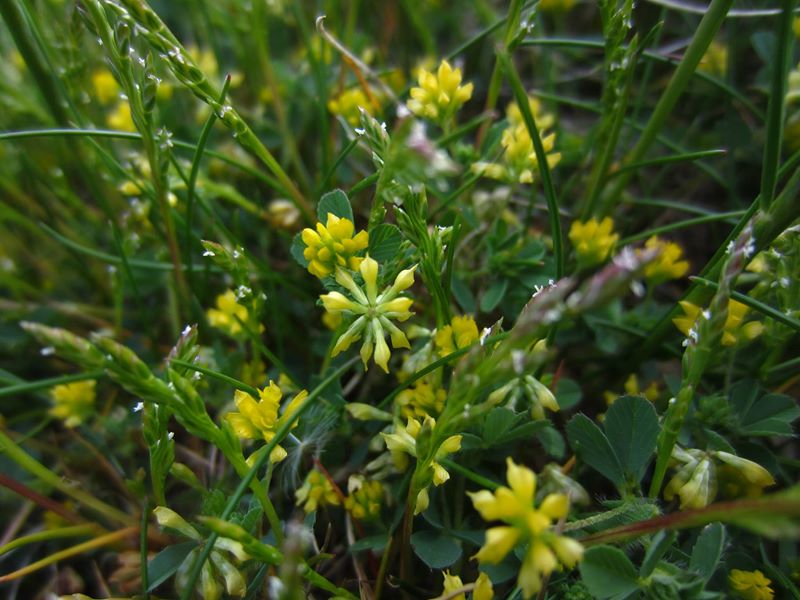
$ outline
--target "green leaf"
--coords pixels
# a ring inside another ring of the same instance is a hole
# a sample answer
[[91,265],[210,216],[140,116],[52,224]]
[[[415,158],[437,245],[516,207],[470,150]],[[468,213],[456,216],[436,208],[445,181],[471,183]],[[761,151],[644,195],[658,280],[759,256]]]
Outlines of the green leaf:
[[175,573],[191,551],[198,546],[197,542],[191,541],[187,541],[167,547],[156,555],[153,559],[148,562],[148,591],[153,591]]
[[725,529],[723,525],[719,523],[713,523],[705,527],[700,534],[692,550],[689,568],[702,576],[704,580],[710,579],[716,569],[722,554],[725,543]]
[[758,399],[741,419],[741,432],[751,435],[767,436],[778,435],[789,435],[793,433],[792,422],[800,416],[800,409],[793,398],[780,394],[767,394]]
[[480,310],[485,313],[488,313],[494,310],[502,300],[506,293],[508,286],[508,280],[505,279],[493,281],[483,294],[480,301]]
[[303,241],[300,232],[293,237],[293,239],[290,248],[290,252],[295,261],[304,268],[307,268],[309,263],[304,256],[303,253],[306,247]]
[[620,489],[624,484],[624,474],[620,462],[606,436],[589,418],[582,414],[578,414],[570,420],[566,427],[567,434],[570,444],[577,455],[582,461],[600,473],[615,484]]
[[388,543],[388,536],[385,534],[377,534],[368,536],[367,536],[358,540],[349,546],[348,551],[353,554],[367,550],[372,550],[379,551],[385,548]]
[[373,228],[369,233],[369,241],[368,250],[369,256],[379,262],[385,262],[395,257],[399,251],[402,240],[402,235],[399,229],[395,225],[383,223]]
[[330,213],[338,217],[347,219],[354,221],[352,209],[348,198],[344,191],[337,189],[323,195],[318,204],[317,210],[318,220],[324,224],[327,222],[327,215]]
[[580,402],[582,398],[582,391],[578,383],[571,379],[567,378],[561,378],[558,382],[555,392],[556,399],[561,410],[567,410],[572,408]]
[[639,585],[636,569],[626,555],[620,549],[610,546],[601,545],[587,549],[580,564],[580,572],[583,581],[591,591],[594,597],[601,599],[610,598],[616,596],[623,597],[636,591]]
[[639,396],[621,396],[613,403],[607,412],[604,423],[604,427],[607,438],[620,462],[625,474],[638,483],[642,478],[656,447],[659,430],[658,418],[652,404],[644,398]]
[[651,542],[647,548],[640,570],[640,577],[645,578],[650,576],[661,559],[670,548],[677,538],[677,532],[668,532],[663,530],[656,533],[653,537]]
[[563,437],[559,431],[551,425],[549,421],[545,419],[539,422],[548,424],[537,433],[537,437],[547,454],[551,457],[557,460],[561,460],[564,456],[565,452],[565,443]]
[[470,314],[474,314],[476,311],[476,300],[467,284],[462,280],[457,277],[454,277],[451,283],[451,291],[455,299],[464,312]]
[[429,531],[420,531],[414,533],[411,538],[411,543],[416,555],[432,569],[442,569],[448,567],[453,564],[461,557],[462,551],[460,543],[452,537],[439,532]]
[[516,415],[512,410],[504,407],[496,407],[490,411],[485,420],[483,430],[483,438],[484,442],[487,446],[491,446],[509,430],[515,421]]

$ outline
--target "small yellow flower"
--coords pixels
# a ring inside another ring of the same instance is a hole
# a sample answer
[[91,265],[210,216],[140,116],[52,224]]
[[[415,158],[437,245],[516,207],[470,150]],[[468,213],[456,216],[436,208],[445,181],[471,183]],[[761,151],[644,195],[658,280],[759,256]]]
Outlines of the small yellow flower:
[[573,568],[582,557],[584,548],[577,540],[557,534],[551,526],[568,515],[569,503],[568,496],[560,493],[552,493],[546,496],[538,508],[535,507],[536,475],[529,469],[516,463],[509,457],[507,461],[507,479],[509,487],[501,486],[493,492],[485,490],[469,494],[475,508],[485,521],[501,520],[508,525],[491,527],[487,530],[485,543],[474,557],[481,563],[497,564],[519,544],[525,542],[528,546],[517,581],[525,598],[530,598],[541,589],[542,579],[554,571],[560,564],[567,568]]
[[538,7],[541,11],[548,13],[561,13],[569,11],[575,4],[577,0],[540,0]]
[[491,393],[487,399],[490,405],[497,405],[504,402],[513,408],[520,395],[528,399],[531,405],[531,415],[533,420],[540,420],[545,418],[544,408],[557,413],[560,409],[557,400],[551,390],[532,375],[525,376],[513,379],[501,387]]
[[[538,161],[531,138],[518,105],[513,101],[506,109],[509,126],[502,132],[501,145],[504,149],[502,163],[476,162],[470,168],[475,173],[493,179],[513,183],[533,183],[538,175]],[[542,138],[542,142],[547,158],[548,166],[552,168],[560,162],[561,154],[553,151],[556,139],[556,133],[544,133],[555,124],[553,114],[544,112],[540,102],[535,97],[528,97],[528,104]]]
[[355,228],[353,222],[346,218],[341,218],[329,212],[326,224],[317,223],[316,230],[307,228],[302,231],[302,240],[306,247],[303,254],[305,259],[309,261],[308,270],[311,274],[321,278],[331,275],[339,267],[354,270],[358,269],[363,258],[356,256],[357,253],[367,248],[369,243],[369,237],[367,232],[363,230],[354,236]]
[[376,480],[368,480],[359,475],[352,475],[348,481],[348,496],[345,502],[345,507],[355,519],[362,520],[374,520],[378,518],[383,504],[386,492],[382,483]]
[[458,350],[469,346],[477,341],[480,336],[477,325],[473,317],[467,315],[453,317],[450,324],[443,327],[437,331],[434,337],[434,342],[441,357],[444,357]]
[[49,411],[50,415],[64,421],[65,426],[72,428],[78,426],[91,416],[94,410],[96,395],[95,390],[96,380],[91,380],[58,385],[52,388],[51,395],[54,405]]
[[422,379],[416,382],[413,387],[405,389],[398,394],[395,399],[395,403],[398,408],[401,415],[406,418],[423,418],[427,416],[436,417],[440,414],[443,409],[447,393],[443,388],[435,386]]
[[237,302],[235,294],[233,290],[228,290],[216,298],[216,308],[208,309],[207,316],[210,325],[223,331],[232,336],[236,336],[242,332],[242,327],[239,320],[246,323],[249,316],[249,312],[247,308]]
[[[446,598],[449,600],[466,600],[466,595],[463,593],[452,595],[465,586],[459,575],[451,575],[449,571],[442,572],[444,580],[442,594],[431,600],[438,600]],[[472,591],[472,600],[492,600],[494,596],[492,583],[486,573],[481,572],[475,582]]]
[[127,101],[122,101],[118,102],[114,109],[107,115],[106,120],[108,126],[112,129],[120,131],[135,132],[136,128],[132,118],[130,106]]
[[[642,391],[636,373],[631,373],[624,383],[624,388],[625,394],[633,396],[643,396],[652,403],[658,398],[659,392],[658,385],[654,380],[647,388]],[[610,406],[620,395],[612,391],[605,391],[604,396],[607,405]]]
[[412,88],[410,92],[411,98],[407,104],[408,108],[417,115],[437,122],[441,124],[450,119],[461,106],[471,98],[473,87],[472,83],[461,86],[462,74],[460,67],[453,69],[446,60],[442,60],[435,75],[423,67],[418,70],[418,79],[419,87]]
[[729,583],[731,588],[737,596],[746,600],[772,600],[774,593],[770,586],[772,582],[769,578],[765,577],[760,570],[748,571],[734,569],[730,572],[729,579]]
[[654,285],[661,283],[668,280],[681,278],[686,274],[689,268],[689,263],[682,259],[682,250],[680,246],[673,242],[664,241],[656,236],[652,236],[646,242],[645,247],[649,250],[657,250],[658,254],[655,260],[649,263],[645,268],[644,273],[647,280]]
[[91,76],[92,84],[97,100],[102,104],[107,104],[118,98],[120,90],[119,86],[113,75],[108,69],[102,68],[94,71]]
[[327,312],[357,317],[338,339],[332,351],[333,356],[348,349],[352,343],[363,338],[360,354],[366,369],[369,357],[374,355],[375,363],[388,373],[388,362],[391,355],[385,336],[388,330],[393,348],[411,348],[405,335],[391,320],[404,321],[411,317],[410,308],[413,302],[411,298],[397,296],[413,284],[415,267],[401,271],[391,286],[379,294],[377,285],[379,264],[368,256],[360,260],[359,270],[364,282],[363,288],[356,283],[348,272],[337,266],[335,276],[337,283],[350,292],[353,300],[336,291],[319,296]]
[[702,71],[710,75],[716,76],[721,78],[724,77],[727,71],[728,55],[728,49],[726,45],[716,41],[712,41],[698,65],[698,70]]
[[[728,305],[728,311],[722,334],[722,344],[728,346],[751,341],[763,333],[763,324],[757,321],[752,321],[743,324],[744,319],[749,311],[748,307],[741,302],[731,299]],[[702,312],[701,308],[688,301],[680,301],[679,304],[683,310],[685,316],[673,319],[673,323],[684,335],[689,336]]]
[[301,215],[299,210],[295,204],[288,200],[284,199],[275,199],[267,206],[266,213],[266,217],[271,226],[277,229],[282,229],[292,231],[297,229],[301,219]]
[[[418,459],[417,448],[417,439],[424,426],[431,436],[436,424],[435,418],[427,417],[421,422],[415,419],[409,418],[405,427],[396,422],[393,433],[389,434],[381,432],[381,436],[383,437],[397,467],[402,470],[407,466],[407,454]],[[427,508],[429,499],[427,489],[427,485],[431,482],[437,486],[444,484],[450,476],[447,470],[438,462],[451,454],[460,450],[462,435],[454,435],[445,439],[433,453],[433,458],[427,468],[430,470],[427,481],[418,494],[416,501],[414,514],[419,514]]]
[[185,48],[189,56],[208,79],[213,79],[218,73],[219,69],[217,60],[213,50],[206,48],[199,48],[196,44],[191,44]]
[[[258,401],[251,395],[241,390],[236,390],[234,397],[238,412],[229,412],[225,417],[236,435],[243,439],[262,439],[266,442],[270,442],[279,428],[299,406],[305,399],[308,394],[306,390],[302,390],[289,402],[284,407],[283,413],[279,415],[279,409],[281,405],[282,391],[271,379],[268,386],[259,391],[260,398]],[[274,463],[281,462],[288,454],[280,445],[276,445],[270,455],[270,461]],[[298,426],[296,420],[292,427]]]
[[585,222],[573,221],[569,233],[569,238],[575,248],[579,265],[583,268],[597,265],[604,262],[608,258],[620,236],[613,231],[614,225],[613,220],[608,216],[599,221],[593,217]]
[[325,505],[337,506],[341,504],[340,500],[332,484],[324,474],[315,469],[308,473],[304,483],[301,487],[296,490],[295,496],[297,506],[303,505],[304,512],[310,513]]
[[374,116],[375,108],[372,103],[363,90],[359,87],[355,87],[344,91],[335,98],[328,101],[328,109],[332,114],[342,116],[351,126],[357,126],[360,121],[360,109],[366,111],[369,115]]

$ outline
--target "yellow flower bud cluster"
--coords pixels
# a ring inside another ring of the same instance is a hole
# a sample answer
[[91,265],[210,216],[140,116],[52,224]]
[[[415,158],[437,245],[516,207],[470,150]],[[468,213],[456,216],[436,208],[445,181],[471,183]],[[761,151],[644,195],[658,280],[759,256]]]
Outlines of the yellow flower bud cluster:
[[689,270],[689,262],[683,259],[683,252],[681,247],[675,243],[662,240],[657,236],[652,236],[646,241],[645,248],[649,250],[656,250],[658,253],[655,259],[646,265],[644,271],[645,277],[651,284],[656,285],[672,279],[678,279],[684,276]]
[[298,506],[302,505],[305,512],[310,513],[325,505],[336,506],[341,504],[340,499],[333,485],[325,475],[317,469],[313,469],[308,474],[302,486],[296,490],[295,495],[296,503]]
[[468,315],[452,317],[451,323],[437,330],[434,336],[434,342],[440,356],[444,357],[458,350],[469,346],[479,340],[479,333],[477,325],[473,317]]
[[348,495],[345,501],[345,507],[355,519],[368,521],[377,519],[380,515],[381,508],[384,502],[386,491],[382,483],[376,480],[368,480],[364,477],[360,475],[351,475],[348,481]]
[[50,415],[64,421],[65,426],[72,428],[81,424],[94,413],[96,395],[95,390],[96,380],[89,380],[59,385],[53,387],[50,393],[54,405],[49,411]]
[[350,219],[338,217],[328,212],[326,224],[317,223],[316,230],[307,228],[302,231],[302,240],[306,247],[303,253],[305,259],[309,262],[308,270],[311,274],[321,278],[331,275],[338,267],[354,270],[358,269],[363,259],[356,255],[368,247],[369,241],[368,233],[363,230],[354,235],[355,231],[354,223]]
[[[498,163],[480,161],[473,164],[471,170],[475,173],[493,179],[510,183],[533,183],[538,175],[538,161],[530,134],[517,104],[512,102],[507,108],[508,127],[502,132],[501,143],[503,150],[502,162]],[[544,133],[554,125],[554,116],[545,112],[537,99],[529,97],[528,103],[536,125],[542,137],[542,144],[547,157],[548,166],[552,168],[560,162],[561,154],[554,151],[556,136],[555,132]]]
[[375,107],[372,101],[367,96],[361,87],[355,87],[344,91],[336,97],[329,100],[327,105],[328,109],[332,114],[342,116],[351,126],[357,126],[360,121],[361,110],[374,117]]
[[[306,390],[302,390],[289,402],[285,406],[283,412],[279,416],[279,410],[281,406],[282,390],[271,380],[267,386],[259,391],[259,401],[243,390],[235,390],[234,399],[238,411],[227,413],[226,418],[237,437],[244,439],[262,439],[267,442],[271,441],[277,431],[306,398],[308,394]],[[276,445],[270,454],[269,460],[274,463],[280,462],[287,456],[287,452],[280,445]],[[296,420],[292,427],[298,426]]]
[[396,396],[395,403],[399,410],[400,415],[406,418],[414,418],[437,417],[443,409],[447,394],[444,389],[422,379],[409,388],[405,389]]
[[349,271],[337,266],[335,273],[336,282],[349,292],[350,298],[337,290],[319,297],[327,312],[355,318],[346,330],[338,339],[332,351],[333,356],[348,349],[353,342],[363,339],[360,354],[365,367],[373,353],[375,363],[388,373],[388,363],[391,353],[385,339],[387,331],[394,348],[411,348],[407,337],[391,320],[404,321],[411,317],[412,299],[398,295],[413,284],[415,267],[401,271],[397,276],[393,284],[379,293],[378,286],[379,263],[368,256],[359,260],[358,269],[363,281],[363,286],[356,283]]
[[[763,324],[757,321],[743,322],[750,309],[741,302],[731,299],[728,304],[728,310],[722,333],[722,345],[730,346],[751,341],[763,333]],[[684,316],[673,319],[673,323],[684,335],[689,336],[694,329],[697,320],[703,312],[700,307],[688,301],[680,301],[679,304],[683,310]]]
[[664,489],[664,497],[668,502],[676,496],[680,497],[680,508],[685,509],[697,509],[705,507],[716,498],[720,478],[725,484],[725,491],[732,495],[754,497],[760,495],[764,488],[775,484],[771,474],[761,466],[754,462],[723,451],[704,451],[696,449],[683,449],[676,445],[672,453],[672,465],[677,470]]
[[750,571],[745,571],[737,569],[732,569],[729,575],[729,582],[731,589],[737,597],[747,600],[773,600],[774,593],[770,586],[772,581],[764,575],[760,570]]
[[493,492],[485,490],[469,494],[475,508],[486,521],[503,521],[506,525],[491,527],[486,532],[485,543],[474,557],[481,563],[498,564],[517,546],[524,543],[527,547],[518,576],[518,584],[525,598],[530,598],[540,591],[543,578],[548,576],[561,565],[569,569],[574,567],[583,556],[583,547],[577,540],[558,534],[553,528],[554,524],[568,515],[569,501],[567,495],[559,493],[548,494],[537,508],[535,504],[536,476],[530,469],[514,463],[511,458],[507,458],[507,479],[509,487],[500,486]]
[[584,222],[573,221],[568,236],[574,247],[578,263],[581,268],[587,268],[603,263],[608,257],[619,239],[619,235],[615,233],[613,220],[608,216],[599,221],[593,217]]
[[462,73],[460,68],[453,68],[446,60],[442,60],[435,74],[422,67],[418,71],[418,79],[419,87],[413,87],[410,92],[411,98],[406,105],[416,115],[432,120],[440,124],[446,123],[464,103],[470,99],[473,91],[473,83],[462,85]]
[[[430,600],[466,600],[466,594],[457,592],[465,587],[461,577],[457,575],[451,575],[449,571],[445,571],[443,574],[444,581],[442,594]],[[486,573],[481,572],[476,580],[472,589],[472,600],[492,600],[494,596],[493,584]]]
[[246,323],[249,317],[249,312],[247,308],[237,302],[236,295],[233,290],[228,290],[216,298],[216,308],[209,309],[206,314],[209,324],[234,337],[242,333],[242,326],[240,321]]
[[[396,423],[392,434],[381,433],[398,469],[405,469],[408,462],[408,455],[419,459],[417,442],[421,432],[425,429],[426,438],[432,438],[436,423],[435,419],[427,416],[422,422],[418,420],[409,418],[405,427],[398,423]],[[438,462],[461,449],[462,435],[453,435],[442,441],[432,454],[433,458],[427,466],[430,471],[430,478],[428,482],[432,481],[434,485],[439,486],[445,483],[450,477],[449,472]],[[414,515],[424,511],[430,503],[426,484],[419,491],[416,499]],[[423,468],[422,473],[427,469]]]

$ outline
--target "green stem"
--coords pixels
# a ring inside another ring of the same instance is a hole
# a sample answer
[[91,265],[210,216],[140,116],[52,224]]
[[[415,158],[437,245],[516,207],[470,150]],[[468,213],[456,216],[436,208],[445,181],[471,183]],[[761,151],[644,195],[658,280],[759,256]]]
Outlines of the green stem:
[[695,225],[726,220],[732,217],[741,217],[748,212],[739,210],[702,216],[672,223],[640,232],[622,239],[618,243],[619,247],[653,236],[688,227]]
[[105,371],[101,370],[49,378],[31,382],[18,383],[7,387],[0,388],[0,398],[32,392],[53,387],[59,385],[81,381],[97,379],[105,375]]
[[[332,383],[340,378],[359,358],[357,356],[352,358],[324,379],[288,417],[277,430],[274,436],[266,446],[263,452],[245,475],[220,516],[221,520],[227,520],[237,507],[241,498],[267,460],[272,450],[280,443],[303,413],[311,407],[318,396]],[[198,560],[194,563],[187,579],[187,584],[181,596],[181,600],[189,600],[201,571],[212,550],[214,544],[219,536],[213,532],[207,539]],[[346,597],[355,598],[350,592],[345,592]],[[280,535],[280,531],[275,531],[276,537]],[[308,572],[303,574],[308,577]]]
[[90,536],[95,536],[102,530],[92,523],[87,525],[78,525],[65,527],[57,529],[46,530],[19,537],[0,547],[0,556],[19,548],[28,544],[72,537]]
[[[509,55],[505,51],[501,51],[497,54],[503,66],[532,141],[537,160],[537,164],[548,207],[552,241],[556,267],[556,279],[561,279],[564,274],[564,255],[562,234],[559,213],[558,199],[553,185],[545,151],[533,116],[528,101],[528,97],[518,74]],[[531,186],[532,198],[530,202],[534,202],[535,194],[535,187]]]

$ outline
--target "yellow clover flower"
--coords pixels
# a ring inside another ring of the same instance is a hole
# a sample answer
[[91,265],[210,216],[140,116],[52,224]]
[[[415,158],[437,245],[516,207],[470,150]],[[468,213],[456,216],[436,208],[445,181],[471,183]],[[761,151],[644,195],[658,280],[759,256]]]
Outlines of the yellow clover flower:
[[386,491],[382,483],[376,480],[368,480],[360,475],[351,475],[348,481],[348,496],[345,501],[345,507],[355,519],[362,520],[376,520],[380,515],[381,507],[384,501]]
[[107,125],[112,129],[120,131],[135,132],[136,128],[132,116],[130,106],[127,101],[123,100],[123,101],[118,102],[114,109],[107,115],[106,120]]
[[434,342],[441,357],[444,357],[458,350],[469,346],[478,340],[480,336],[477,325],[474,319],[468,315],[453,317],[450,324],[443,327],[437,331],[434,337]]
[[[390,434],[382,432],[381,433],[396,465],[401,470],[406,468],[408,463],[407,454],[418,459],[417,448],[417,440],[424,426],[431,435],[436,425],[435,419],[427,417],[421,422],[413,418],[409,418],[405,427],[395,422],[394,432]],[[431,480],[436,487],[444,484],[450,476],[447,470],[438,462],[451,454],[460,450],[462,435],[454,435],[445,439],[436,450],[429,466],[431,470]],[[414,515],[419,514],[427,508],[429,501],[427,485],[417,493]]]
[[[234,397],[238,412],[229,412],[225,417],[238,437],[244,439],[262,439],[266,442],[270,442],[279,428],[299,406],[304,401],[308,394],[306,390],[300,391],[284,408],[283,413],[279,416],[282,394],[281,389],[271,379],[268,386],[259,391],[260,398],[258,402],[253,396],[241,390],[236,390]],[[287,451],[277,444],[270,454],[270,461],[274,463],[281,462],[287,455]],[[296,420],[292,427],[298,426]]]
[[208,309],[206,315],[210,325],[223,331],[232,336],[236,336],[242,332],[242,327],[239,321],[247,322],[249,314],[248,309],[244,306],[238,303],[234,291],[230,289],[216,297],[216,308]]
[[96,395],[95,390],[96,380],[91,380],[58,385],[52,388],[51,395],[54,405],[49,411],[50,415],[64,421],[65,426],[72,428],[81,424],[93,414]]
[[[751,341],[763,333],[763,324],[757,321],[753,321],[743,324],[744,319],[749,311],[748,306],[730,298],[728,306],[728,311],[722,334],[722,345],[731,346],[741,342]],[[673,319],[673,323],[684,335],[689,336],[694,329],[695,324],[702,311],[698,306],[688,301],[680,301],[679,304],[683,310],[685,316]]]
[[444,407],[444,404],[447,394],[445,390],[421,379],[415,383],[413,387],[405,389],[398,394],[395,399],[395,403],[398,408],[401,415],[406,418],[423,418],[427,416],[436,417],[440,414]]
[[419,116],[433,120],[441,124],[448,120],[461,106],[471,98],[473,87],[472,83],[461,86],[462,74],[460,67],[453,69],[446,60],[442,60],[435,75],[423,67],[418,70],[418,79],[419,87],[413,87],[410,91],[411,99],[407,102],[408,109]]
[[405,334],[389,319],[395,319],[402,322],[411,317],[410,308],[413,302],[411,298],[397,296],[413,284],[415,266],[400,272],[392,285],[379,294],[377,285],[379,264],[368,256],[360,261],[359,269],[364,282],[363,288],[357,284],[349,273],[341,268],[337,267],[335,277],[337,282],[351,294],[352,300],[341,293],[336,291],[319,296],[327,312],[357,317],[338,339],[332,351],[333,356],[348,349],[353,342],[363,338],[360,354],[366,369],[369,358],[374,354],[375,363],[388,373],[388,362],[391,355],[385,336],[387,330],[394,348],[411,348]]
[[91,76],[92,85],[97,99],[101,104],[107,104],[113,101],[119,96],[120,90],[119,86],[113,75],[108,69],[102,68],[94,71]]
[[[633,372],[626,380],[624,384],[624,390],[625,394],[633,396],[642,396],[651,402],[657,401],[659,393],[658,384],[654,381],[644,390],[641,389],[637,375]],[[616,399],[621,395],[607,389],[604,393],[604,396],[607,406],[611,406]]]
[[680,509],[699,509],[705,507],[716,498],[720,475],[729,482],[736,482],[740,485],[726,484],[728,495],[744,495],[751,497],[760,495],[764,488],[774,484],[774,479],[770,473],[757,463],[723,451],[704,451],[696,449],[685,449],[675,446],[672,453],[671,462],[677,469],[675,474],[664,489],[664,499],[670,501],[677,495],[680,499]]
[[527,543],[527,548],[518,578],[518,583],[526,599],[540,591],[543,577],[549,576],[560,564],[572,569],[583,556],[583,547],[577,540],[557,534],[552,528],[553,523],[566,517],[569,509],[569,500],[565,494],[553,493],[546,496],[537,509],[534,504],[536,488],[536,475],[529,469],[516,463],[509,457],[507,461],[507,480],[510,487],[500,486],[494,493],[487,490],[469,494],[475,508],[486,521],[500,520],[508,524],[487,529],[485,543],[474,557],[481,563],[499,564],[519,543]]
[[720,78],[724,77],[727,71],[728,55],[728,49],[726,45],[716,41],[712,41],[700,61],[697,68],[701,71]]
[[599,221],[594,217],[585,222],[573,221],[569,233],[569,238],[575,248],[578,263],[582,268],[595,266],[605,261],[619,239],[619,235],[613,231],[614,225],[613,220],[608,216]]
[[730,572],[729,579],[729,583],[731,588],[737,596],[746,600],[772,600],[774,593],[770,586],[772,582],[769,578],[765,577],[760,570],[748,571],[734,569]]
[[644,273],[647,280],[654,285],[673,279],[677,279],[683,277],[689,269],[689,265],[688,261],[682,259],[682,248],[676,243],[662,240],[656,236],[652,236],[647,241],[645,245],[646,249],[659,251],[656,258],[645,267]]
[[337,506],[342,503],[332,484],[326,476],[318,470],[314,469],[308,473],[304,483],[301,487],[296,490],[295,496],[297,506],[303,505],[304,512],[310,513],[325,505]]
[[[445,571],[442,573],[444,580],[442,594],[431,600],[466,600],[466,596],[463,592],[459,594],[455,593],[465,587],[459,575],[451,575],[449,571]],[[492,600],[494,597],[493,586],[491,581],[486,573],[481,572],[476,580],[472,589],[472,600]]]
[[344,91],[335,98],[328,101],[328,110],[335,115],[341,115],[351,126],[357,126],[360,121],[360,109],[366,111],[369,115],[374,116],[374,106],[361,87],[356,87]]
[[311,274],[321,278],[331,275],[339,267],[354,270],[358,269],[363,259],[355,255],[368,247],[369,239],[368,233],[364,229],[354,236],[355,227],[353,222],[346,218],[341,218],[328,212],[326,224],[317,223],[315,230],[308,228],[304,229],[301,234],[302,240],[306,247],[303,253],[305,259],[309,261],[308,270]]

